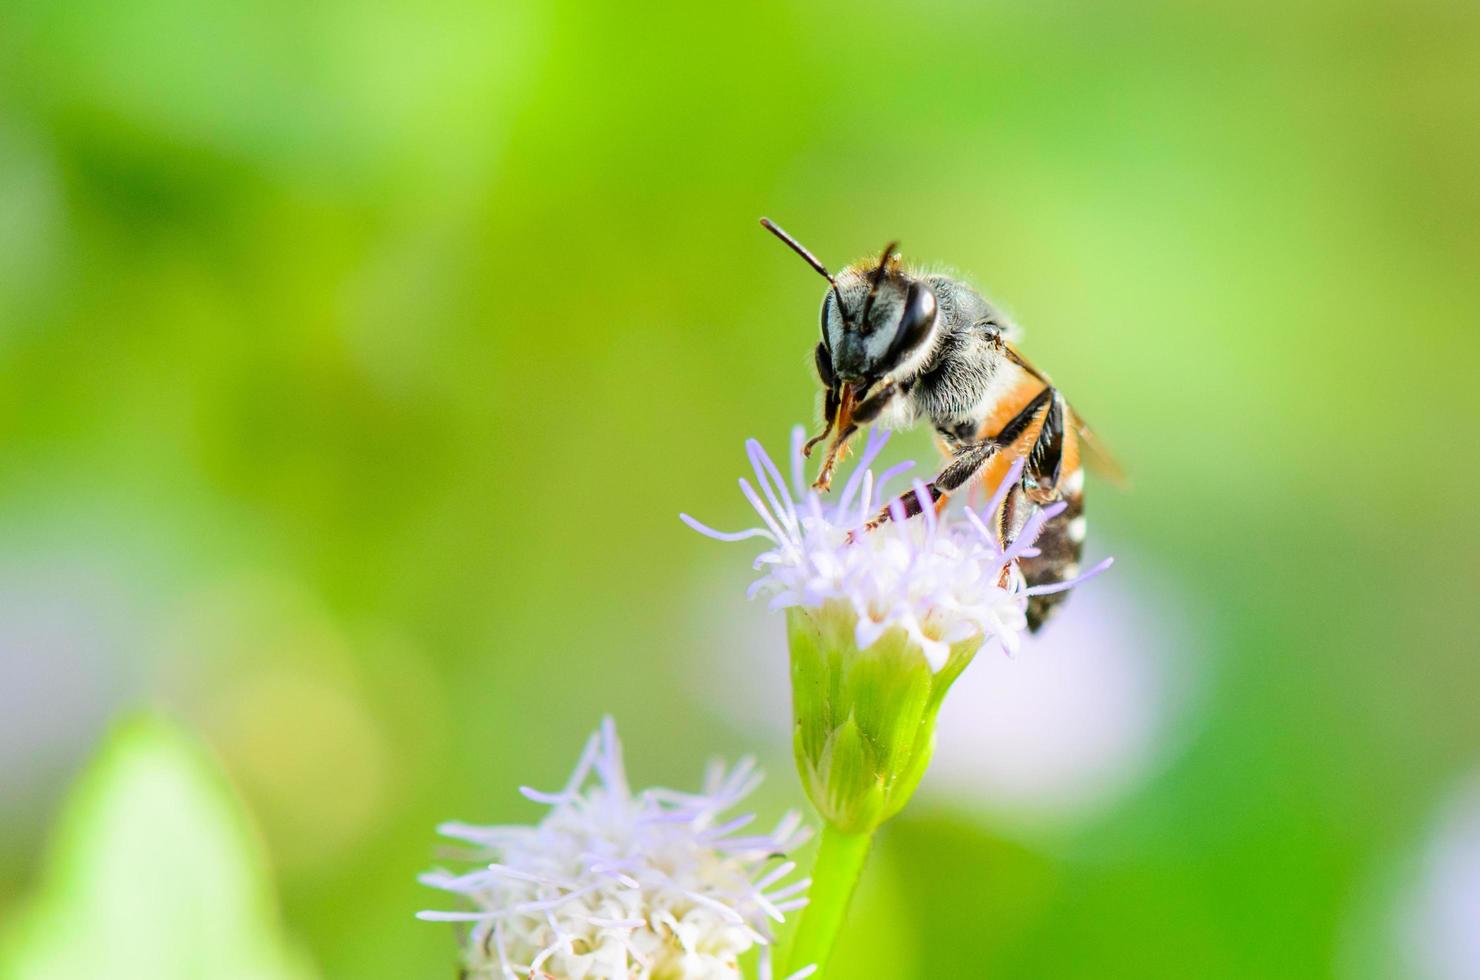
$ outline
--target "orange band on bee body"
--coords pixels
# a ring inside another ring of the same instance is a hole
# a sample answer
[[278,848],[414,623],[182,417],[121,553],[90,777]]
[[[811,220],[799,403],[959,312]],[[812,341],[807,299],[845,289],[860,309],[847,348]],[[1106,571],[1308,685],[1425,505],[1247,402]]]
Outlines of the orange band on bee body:
[[[989,499],[998,489],[1015,461],[1022,458],[1032,451],[1043,425],[1047,412],[1045,408],[1015,441],[983,467],[980,484],[983,499]],[[991,438],[1006,426],[1044,390],[1043,382],[1024,371],[1021,379],[1006,396],[1001,399],[986,418],[978,436],[983,439]],[[1059,475],[1059,488],[1063,487],[1068,477],[1080,467],[1080,458],[1078,442],[1073,426],[1066,423]]]

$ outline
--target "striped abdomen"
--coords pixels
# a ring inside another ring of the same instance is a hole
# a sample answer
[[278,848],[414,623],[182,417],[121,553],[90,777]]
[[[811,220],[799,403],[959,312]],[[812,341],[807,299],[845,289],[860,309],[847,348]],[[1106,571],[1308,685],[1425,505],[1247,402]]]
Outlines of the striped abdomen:
[[[998,517],[999,536],[1005,543],[1013,540],[1035,508],[1063,500],[1065,509],[1045,523],[1036,540],[1039,555],[1021,560],[1020,568],[1028,585],[1058,584],[1078,576],[1086,527],[1083,500],[1083,474],[1075,422],[1065,405],[1061,425],[1060,459],[1056,482],[1050,486],[1034,482],[1033,467],[1025,467],[1023,480],[1007,494]],[[1053,433],[1042,434],[1046,411],[1006,450],[988,464],[982,476],[983,488],[988,498],[997,490],[1015,460],[1044,451]],[[993,409],[980,429],[980,438],[991,438],[1044,390],[1043,381],[1029,376]],[[1027,612],[1029,629],[1037,632],[1054,607],[1067,599],[1068,590],[1030,597]]]

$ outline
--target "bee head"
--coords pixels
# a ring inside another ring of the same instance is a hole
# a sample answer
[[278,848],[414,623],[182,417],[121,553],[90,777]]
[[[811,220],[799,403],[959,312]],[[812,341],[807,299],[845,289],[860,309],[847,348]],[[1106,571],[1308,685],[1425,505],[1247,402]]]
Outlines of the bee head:
[[822,336],[830,351],[835,372],[841,381],[866,388],[887,375],[909,376],[919,369],[932,346],[938,315],[936,298],[928,283],[903,272],[892,242],[877,263],[858,263],[842,271],[824,299],[821,314]]
[[877,262],[861,262],[847,268],[835,278],[812,253],[766,217],[760,223],[830,282],[821,310],[821,335],[838,380],[863,392],[887,375],[908,376],[919,370],[933,346],[938,316],[937,299],[927,283],[904,272],[896,252],[898,242],[890,242]]

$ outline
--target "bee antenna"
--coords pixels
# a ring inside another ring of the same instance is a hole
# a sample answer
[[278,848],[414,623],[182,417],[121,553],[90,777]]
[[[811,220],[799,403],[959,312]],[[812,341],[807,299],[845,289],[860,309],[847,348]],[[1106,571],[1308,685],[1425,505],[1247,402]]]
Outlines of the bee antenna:
[[879,285],[883,278],[889,261],[900,244],[898,241],[892,241],[885,248],[871,278],[870,290],[866,298],[862,315],[863,329],[867,330],[867,319],[876,297]]
[[841,315],[846,323],[850,320],[839,289],[833,276],[818,258],[792,236],[766,217],[761,217],[760,224],[779,239],[797,254],[830,283]]
[[760,224],[778,238],[801,257],[829,282],[835,284],[833,277],[820,260],[788,233],[766,217],[761,217]]

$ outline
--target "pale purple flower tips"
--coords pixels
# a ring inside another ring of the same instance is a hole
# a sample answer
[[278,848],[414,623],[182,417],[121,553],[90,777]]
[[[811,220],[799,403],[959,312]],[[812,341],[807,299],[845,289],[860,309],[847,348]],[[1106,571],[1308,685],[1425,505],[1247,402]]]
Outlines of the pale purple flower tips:
[[741,977],[736,959],[756,945],[762,947],[762,971],[768,971],[772,926],[804,903],[808,880],[786,881],[797,865],[786,857],[810,836],[796,812],[788,814],[768,833],[744,833],[754,816],[724,816],[756,788],[762,778],[749,758],[730,768],[713,762],[698,793],[655,788],[634,792],[628,784],[614,724],[609,717],[589,740],[573,775],[558,793],[521,789],[525,797],[553,808],[537,826],[442,825],[441,833],[478,846],[488,861],[468,873],[435,871],[422,876],[423,883],[465,896],[472,910],[419,913],[422,920],[472,923],[465,953],[469,976],[618,978],[685,977],[725,980]]
[[[1109,566],[1109,558],[1072,581],[1050,586],[1026,587],[1016,565],[1019,559],[1038,554],[1033,545],[1045,522],[1064,508],[1062,503],[1037,510],[1010,544],[1002,547],[990,525],[1007,489],[1016,481],[1022,463],[1016,463],[992,500],[978,510],[968,506],[936,516],[931,505],[915,520],[890,522],[873,531],[850,538],[890,498],[885,486],[913,464],[899,464],[876,477],[870,468],[887,441],[887,432],[872,430],[858,462],[842,490],[825,498],[806,485],[801,450],[805,434],[799,426],[792,433],[789,482],[755,439],[746,443],[755,483],[742,477],[739,487],[760,518],[760,526],[734,533],[719,532],[683,513],[679,517],[692,528],[717,540],[733,542],[759,538],[771,544],[754,562],[759,575],[749,593],[769,595],[772,608],[846,603],[856,615],[856,641],[866,648],[892,627],[903,629],[937,671],[945,664],[953,644],[978,637],[999,642],[1008,653],[1016,650],[1026,626],[1026,603],[1030,595],[1069,588]],[[916,479],[913,491],[926,495],[925,485]]]

